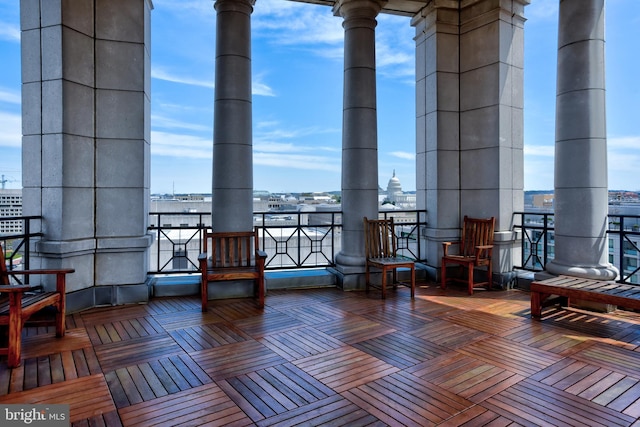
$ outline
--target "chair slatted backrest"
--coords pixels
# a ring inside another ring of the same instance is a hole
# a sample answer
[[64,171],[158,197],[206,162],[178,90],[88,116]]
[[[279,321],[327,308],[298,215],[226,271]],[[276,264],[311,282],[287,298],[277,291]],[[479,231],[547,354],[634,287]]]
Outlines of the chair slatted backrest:
[[8,274],[5,256],[4,252],[4,248],[1,244],[0,247],[0,285],[10,285],[9,275]]
[[254,247],[257,247],[257,234],[253,232],[205,232],[203,247],[204,252],[208,252],[210,256],[210,260],[213,268],[240,268],[252,266],[254,251]]
[[465,216],[463,225],[461,241],[461,255],[468,256],[474,256],[476,247],[486,245],[492,245],[494,237],[495,217],[485,219],[471,218]]
[[393,218],[385,220],[371,220],[364,217],[365,239],[365,250],[367,258],[390,258],[396,256],[396,243]]

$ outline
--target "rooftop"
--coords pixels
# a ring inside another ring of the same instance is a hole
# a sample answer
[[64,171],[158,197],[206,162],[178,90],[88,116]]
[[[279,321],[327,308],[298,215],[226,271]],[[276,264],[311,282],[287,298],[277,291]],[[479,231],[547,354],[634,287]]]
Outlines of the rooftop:
[[371,424],[394,425],[483,425],[490,423],[533,425],[634,425],[640,415],[640,314],[622,311],[606,314],[551,308],[545,309],[543,322],[529,318],[529,293],[517,290],[478,292],[469,297],[464,289],[451,287],[444,291],[429,283],[420,283],[414,302],[403,287],[382,302],[377,293],[345,292],[332,288],[298,291],[269,291],[264,311],[255,308],[253,300],[211,300],[208,314],[200,311],[198,297],[154,298],[147,304],[93,309],[67,316],[68,335],[58,340],[45,328],[28,328],[24,341],[23,366],[10,371],[0,362],[0,403],[70,403],[72,424],[141,426],[185,424],[290,425],[298,423],[341,425]]

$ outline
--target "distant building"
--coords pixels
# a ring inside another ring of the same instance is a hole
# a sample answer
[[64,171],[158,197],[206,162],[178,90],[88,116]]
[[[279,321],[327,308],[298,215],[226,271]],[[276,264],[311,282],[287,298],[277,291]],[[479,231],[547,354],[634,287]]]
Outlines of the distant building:
[[[22,216],[22,189],[0,189],[0,218]],[[0,234],[18,234],[22,232],[22,220],[14,220],[10,221],[6,220],[0,220]]]
[[403,192],[400,180],[397,178],[394,170],[392,176],[388,182],[386,191],[381,192],[382,207],[388,209],[387,205],[390,204],[394,206],[398,209],[416,209],[416,195],[414,194]]

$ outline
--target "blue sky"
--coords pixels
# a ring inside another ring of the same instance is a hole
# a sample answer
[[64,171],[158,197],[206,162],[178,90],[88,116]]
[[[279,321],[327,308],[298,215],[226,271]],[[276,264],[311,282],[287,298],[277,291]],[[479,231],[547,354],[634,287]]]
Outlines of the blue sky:
[[[327,191],[340,190],[343,60],[343,38],[342,19],[334,16],[329,8],[280,0],[257,0],[252,19],[254,189],[276,192]],[[215,40],[215,13],[211,0],[153,0],[152,21],[152,136],[151,191],[157,193],[211,192],[212,125]],[[640,190],[637,170],[640,163],[640,81],[637,76],[640,65],[640,0],[607,0],[607,109],[609,189]],[[414,28],[409,25],[409,18],[380,14],[376,33],[378,94],[379,183],[384,189],[394,170],[405,190],[415,190],[415,157]],[[525,42],[525,190],[552,189],[555,121],[555,83],[557,40],[557,0],[534,0],[526,9]],[[0,70],[0,174],[5,175],[7,188],[21,188],[21,164],[19,8],[17,0],[0,0],[0,55],[3,65]]]

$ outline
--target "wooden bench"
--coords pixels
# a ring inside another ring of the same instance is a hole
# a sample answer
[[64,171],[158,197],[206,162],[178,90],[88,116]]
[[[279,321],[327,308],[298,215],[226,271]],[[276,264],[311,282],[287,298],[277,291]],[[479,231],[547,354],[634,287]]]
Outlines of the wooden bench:
[[540,319],[542,308],[546,300],[553,295],[564,297],[567,299],[566,305],[569,306],[571,299],[615,305],[629,309],[640,309],[640,286],[629,285],[617,283],[613,281],[604,281],[565,276],[560,276],[546,280],[532,282],[530,286],[531,298],[531,314],[533,318]]
[[[7,364],[9,368],[19,367],[21,360],[21,336],[23,327],[29,318],[46,307],[52,306],[56,309],[55,318],[56,337],[62,337],[65,333],[65,310],[66,274],[73,273],[74,269],[56,269],[22,270],[8,271],[4,254],[4,249],[0,245],[0,325],[8,328],[6,347],[0,347],[0,355],[7,355]],[[34,288],[28,285],[10,285],[10,276],[23,275],[47,275],[56,274],[56,290],[49,292],[34,292]]]
[[265,261],[267,254],[259,249],[257,230],[248,232],[212,232],[206,231],[203,240],[203,252],[199,256],[200,270],[202,274],[201,287],[202,311],[206,313],[208,298],[208,283],[219,281],[246,280],[254,280],[255,286],[254,293],[258,300],[258,308],[263,308],[265,299],[264,276]]

